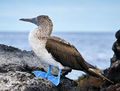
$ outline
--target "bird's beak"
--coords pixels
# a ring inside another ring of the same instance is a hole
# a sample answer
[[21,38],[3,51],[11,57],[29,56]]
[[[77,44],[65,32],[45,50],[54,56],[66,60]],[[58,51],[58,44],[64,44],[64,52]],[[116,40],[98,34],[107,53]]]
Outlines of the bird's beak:
[[38,23],[37,18],[27,18],[29,19],[25,18],[22,18],[18,20],[29,22],[33,23],[38,26]]
[[32,22],[32,19],[28,19],[22,18],[18,20],[29,22]]

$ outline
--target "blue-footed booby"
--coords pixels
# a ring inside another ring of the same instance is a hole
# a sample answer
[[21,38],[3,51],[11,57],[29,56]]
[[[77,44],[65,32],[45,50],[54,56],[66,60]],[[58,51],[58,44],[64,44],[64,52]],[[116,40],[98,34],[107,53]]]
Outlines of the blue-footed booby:
[[[64,68],[64,67],[68,67],[76,70],[80,70],[92,75],[95,76],[99,77],[110,82],[112,82],[111,81],[102,75],[98,72],[95,71],[96,68],[90,64],[85,61],[84,59],[75,47],[68,42],[63,39],[59,38],[60,37],[51,36],[51,35],[53,28],[53,24],[50,18],[46,15],[41,15],[34,18],[29,19],[23,18],[19,20],[30,22],[36,24],[38,27],[33,30],[29,33],[29,41],[31,46],[33,50],[40,59],[45,63],[49,65],[48,68],[48,72],[39,71],[35,71],[33,72],[37,78],[39,76],[43,78],[48,78],[48,80],[49,80],[57,86],[59,84],[60,80],[60,76],[61,70],[65,69]],[[57,67],[59,69],[58,76],[53,76],[51,73],[51,65]]]

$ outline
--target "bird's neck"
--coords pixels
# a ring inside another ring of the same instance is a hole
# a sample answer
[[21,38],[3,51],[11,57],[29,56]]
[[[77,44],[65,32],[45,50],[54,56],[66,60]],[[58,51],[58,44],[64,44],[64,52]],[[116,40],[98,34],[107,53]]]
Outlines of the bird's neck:
[[36,33],[39,38],[48,37],[49,37],[52,31],[52,27],[48,26],[45,27],[41,25],[42,26],[38,26],[37,30],[36,28]]

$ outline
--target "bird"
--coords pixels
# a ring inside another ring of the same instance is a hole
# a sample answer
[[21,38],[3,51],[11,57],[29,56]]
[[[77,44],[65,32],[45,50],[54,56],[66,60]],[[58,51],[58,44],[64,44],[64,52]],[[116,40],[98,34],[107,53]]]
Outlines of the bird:
[[[47,64],[48,64],[48,70],[47,72],[39,71],[35,71],[33,72],[36,77],[48,78],[49,82],[50,81],[57,86],[60,82],[61,71],[65,69],[65,67],[68,67],[72,69],[84,71],[84,72],[89,74],[93,76],[99,77],[112,83],[112,81],[107,78],[101,74],[102,73],[96,71],[96,67],[93,66],[86,61],[84,59],[80,53],[75,47],[75,46],[71,44],[63,39],[55,36],[51,36],[51,34],[53,30],[53,25],[52,21],[49,17],[48,15],[40,15],[34,18],[22,18],[19,20],[23,21],[30,22],[38,26],[36,27],[38,28],[33,29],[35,30],[30,31],[28,39],[33,51],[34,51],[36,55],[41,59],[39,60]],[[51,66],[53,66],[59,69],[58,74],[57,76],[52,75],[51,72]]]

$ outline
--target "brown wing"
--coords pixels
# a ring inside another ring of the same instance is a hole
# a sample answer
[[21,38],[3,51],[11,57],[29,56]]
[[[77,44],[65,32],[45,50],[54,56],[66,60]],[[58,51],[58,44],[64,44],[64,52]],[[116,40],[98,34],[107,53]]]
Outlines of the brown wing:
[[47,49],[49,53],[51,53],[53,57],[54,57],[56,61],[60,62],[62,65],[67,66],[73,68],[71,69],[81,70],[88,73],[89,74],[94,76],[99,77],[108,81],[111,83],[114,83],[111,81],[110,80],[99,73],[95,71],[96,68],[85,61],[81,55],[80,54],[75,47],[68,42],[67,42],[64,40],[57,37],[49,37],[47,40],[46,45],[46,49]]
[[64,40],[57,37],[52,36],[54,37],[49,37],[47,40],[46,45],[46,49],[47,49],[49,53],[51,53],[55,60],[59,62],[64,66],[67,66],[73,68],[71,69],[81,70],[88,69],[88,67],[92,66],[90,65],[86,62],[85,62],[83,58],[80,54],[75,47],[68,42],[67,42]]

